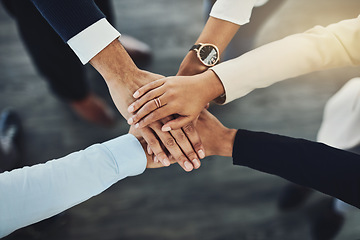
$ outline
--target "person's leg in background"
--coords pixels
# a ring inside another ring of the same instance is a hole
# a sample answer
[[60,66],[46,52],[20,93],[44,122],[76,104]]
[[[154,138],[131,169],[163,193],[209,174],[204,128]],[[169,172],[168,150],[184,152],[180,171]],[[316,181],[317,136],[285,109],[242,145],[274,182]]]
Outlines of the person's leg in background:
[[[330,98],[326,104],[323,118],[317,138],[318,141],[337,148],[360,154],[360,78],[354,78],[349,81],[335,94]],[[355,208],[337,199],[332,198],[328,205],[324,206],[323,210],[313,223],[311,227],[311,234],[314,239],[333,239],[340,231],[345,221],[346,214],[350,212],[354,212]],[[312,190],[293,184],[289,184],[284,189],[279,200],[279,209],[286,210],[297,207],[305,202]]]
[[72,51],[61,39],[41,15],[30,1],[14,0],[3,0],[4,6],[15,20],[22,40],[37,70],[44,78],[55,95],[61,99],[67,102],[76,113],[85,119],[91,122],[103,125],[109,125],[114,122],[114,118],[110,108],[98,97],[94,93],[90,92],[86,79],[86,75],[84,67]]
[[23,148],[23,131],[21,122],[20,118],[16,112],[10,109],[4,109],[0,114],[0,173],[5,171],[9,171],[16,168],[16,167],[20,167],[21,162],[22,158]]
[[[3,5],[16,21],[19,33],[38,71],[44,78],[48,82],[49,86],[56,96],[69,103],[69,106],[80,116],[86,120],[93,123],[106,126],[112,125],[115,121],[114,114],[111,108],[100,98],[91,91],[86,80],[86,73],[84,67],[69,47],[61,39],[41,15],[30,1],[16,0],[3,0]],[[151,55],[150,50],[146,45],[130,37],[124,45],[130,45],[128,52],[137,60],[149,59]],[[114,22],[111,3],[109,0],[99,0],[95,2],[107,17],[110,22]]]
[[[318,141],[337,148],[360,154],[360,78],[353,78],[346,83],[343,87],[328,100],[325,107],[323,119],[317,138]],[[337,199],[334,198],[329,208],[325,209],[314,223],[312,227],[312,234],[318,239],[331,239],[339,233],[344,223],[347,214],[356,211],[355,208]]]

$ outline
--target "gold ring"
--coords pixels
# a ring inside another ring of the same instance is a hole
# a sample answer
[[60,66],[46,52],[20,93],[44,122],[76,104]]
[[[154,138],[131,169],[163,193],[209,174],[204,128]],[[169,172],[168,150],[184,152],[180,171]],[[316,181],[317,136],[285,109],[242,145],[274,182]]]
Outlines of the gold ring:
[[161,106],[161,102],[159,98],[155,98],[157,99],[154,99],[155,105],[156,103],[157,108],[160,108]]

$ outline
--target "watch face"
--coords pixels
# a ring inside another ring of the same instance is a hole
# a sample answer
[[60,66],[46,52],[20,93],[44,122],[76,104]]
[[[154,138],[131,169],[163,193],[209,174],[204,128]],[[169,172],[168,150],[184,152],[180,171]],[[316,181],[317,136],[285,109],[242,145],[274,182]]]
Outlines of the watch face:
[[207,66],[214,66],[218,61],[219,60],[218,51],[216,47],[211,45],[203,45],[199,50],[199,56],[202,62]]

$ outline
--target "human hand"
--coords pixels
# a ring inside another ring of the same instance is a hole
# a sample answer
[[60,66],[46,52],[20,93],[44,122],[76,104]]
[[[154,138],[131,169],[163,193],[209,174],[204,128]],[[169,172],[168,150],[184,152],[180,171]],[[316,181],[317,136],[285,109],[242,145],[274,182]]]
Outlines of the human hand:
[[[127,119],[132,115],[127,111],[128,105],[134,101],[133,94],[138,88],[148,83],[160,78],[163,78],[163,76],[138,69],[126,52],[118,40],[115,40],[91,60],[91,63],[98,72],[102,75],[106,82],[113,100],[120,113]],[[186,137],[182,138],[183,135],[179,134],[171,135],[168,132],[167,135],[158,136],[160,140],[167,141],[167,143],[175,143],[175,145],[168,146],[168,150],[185,170],[192,170],[193,166],[189,167],[190,161],[185,162],[186,157],[183,152],[190,156],[197,155],[193,150],[199,151],[203,148],[199,137],[195,138],[196,137],[188,138],[193,141],[191,143]],[[153,150],[158,159],[163,160],[162,163],[168,166],[169,162],[164,151],[160,146],[158,139],[154,134],[162,132],[160,131],[162,124],[160,121],[159,123],[152,125],[147,129],[141,131],[145,139],[151,147],[156,147]],[[195,165],[196,169],[200,162]],[[170,136],[172,140],[167,140]],[[190,158],[190,160],[194,160],[195,158]],[[165,141],[165,146],[167,145]]]
[[[129,134],[131,134],[135,136],[137,138],[141,145],[143,149],[147,159],[147,163],[146,168],[160,168],[165,166],[160,162],[158,161],[155,161],[155,155],[151,152],[150,154],[147,148],[148,145],[146,141],[138,130],[133,127],[130,127],[129,132]],[[176,161],[172,159],[172,161],[168,164],[172,164],[176,162]]]
[[208,102],[222,94],[224,90],[222,85],[215,73],[210,70],[194,76],[182,76],[170,77],[154,81],[140,88],[134,93],[134,97],[138,99],[128,107],[128,112],[135,113],[133,117],[129,118],[128,123],[133,125],[137,128],[142,128],[155,121],[174,114],[177,114],[176,118],[164,124],[162,128],[163,131],[168,131],[180,128],[188,124],[197,118],[199,114]]
[[[186,127],[182,130],[174,130],[169,132],[165,132],[161,131],[162,124],[160,120],[151,124],[147,127],[141,129],[137,129],[141,134],[144,138],[148,144],[148,153],[150,154],[154,153],[156,155],[155,162],[159,161],[165,166],[169,166],[172,159],[176,160],[183,169],[188,172],[199,168],[201,164],[199,159],[205,158],[205,151],[200,138],[194,126],[191,124]],[[163,149],[166,149],[166,155],[163,150]],[[154,137],[156,133],[157,137]],[[161,120],[166,121],[167,119]]]
[[196,124],[196,128],[201,138],[203,144],[205,148],[206,156],[216,155],[223,156],[232,157],[233,146],[237,130],[235,129],[230,129],[226,127],[213,115],[207,110],[203,110],[200,115],[198,119]]

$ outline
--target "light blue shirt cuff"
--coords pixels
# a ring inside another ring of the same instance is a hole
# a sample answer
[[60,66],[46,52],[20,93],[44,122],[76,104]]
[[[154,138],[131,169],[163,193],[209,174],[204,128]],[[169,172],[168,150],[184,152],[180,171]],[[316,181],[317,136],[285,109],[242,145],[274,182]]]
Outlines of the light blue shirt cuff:
[[117,166],[121,166],[119,169],[119,174],[124,177],[131,176],[135,176],[140,174],[144,172],[146,168],[147,163],[147,159],[144,150],[136,137],[130,134],[128,134],[123,136],[113,139],[103,143],[102,145],[106,147],[110,151],[114,158],[116,162]]

